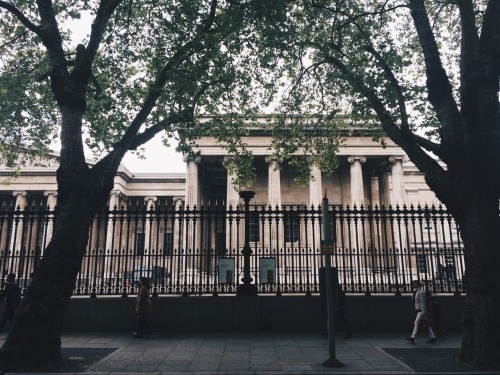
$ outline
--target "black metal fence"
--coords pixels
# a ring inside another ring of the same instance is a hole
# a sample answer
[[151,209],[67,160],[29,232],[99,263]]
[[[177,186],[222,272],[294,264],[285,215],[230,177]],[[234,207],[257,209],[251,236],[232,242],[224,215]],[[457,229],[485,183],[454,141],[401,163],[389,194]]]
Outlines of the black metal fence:
[[[324,266],[324,257],[321,253],[321,208],[292,206],[278,208],[252,206],[247,218],[243,209],[220,206],[174,208],[169,205],[159,205],[154,207],[134,206],[101,210],[97,214],[89,233],[89,241],[74,291],[75,295],[126,295],[136,293],[139,277],[147,277],[151,281],[153,294],[205,295],[234,294],[243,274],[244,224],[248,222],[248,239],[252,252],[250,262],[252,281],[256,286],[259,294],[319,293],[319,268]],[[453,218],[441,207],[382,208],[377,207],[355,208],[330,206],[330,224],[336,238],[331,265],[338,268],[339,281],[347,293],[395,293],[410,292],[412,280],[419,279],[432,293],[464,293],[462,281],[464,273],[463,248]],[[0,206],[0,269],[2,273],[2,286],[8,273],[15,272],[22,287],[27,286],[43,255],[43,251],[51,236],[56,210],[41,205],[22,207]]]

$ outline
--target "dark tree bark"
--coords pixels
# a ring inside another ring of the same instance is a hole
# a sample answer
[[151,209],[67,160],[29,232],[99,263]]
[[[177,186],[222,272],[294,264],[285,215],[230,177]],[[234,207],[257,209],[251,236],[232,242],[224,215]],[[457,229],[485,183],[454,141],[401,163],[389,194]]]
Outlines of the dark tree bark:
[[73,292],[75,282],[87,244],[89,229],[98,207],[104,205],[111,190],[114,176],[113,170],[109,170],[106,176],[101,176],[101,180],[109,182],[97,187],[90,171],[86,173],[72,171],[69,177],[65,171],[74,169],[62,158],[58,178],[66,182],[58,187],[59,196],[57,220],[54,226],[53,236],[27,290],[26,295],[16,313],[14,324],[0,352],[0,368],[5,371],[12,370],[25,370],[39,369],[61,361],[60,350],[61,346],[60,335],[61,325],[68,302]]
[[92,66],[109,20],[123,0],[100,0],[87,46],[77,45],[75,59],[70,72],[52,3],[48,1],[36,1],[40,25],[35,25],[13,4],[0,0],[0,7],[9,11],[28,29],[39,37],[45,47],[49,70],[50,86],[61,115],[61,142],[60,165],[57,171],[58,195],[57,215],[52,238],[17,311],[13,327],[0,351],[0,371],[42,368],[61,361],[60,344],[61,323],[79,271],[88,241],[89,230],[97,210],[105,205],[112,189],[115,175],[125,153],[145,143],[161,131],[192,120],[196,102],[214,82],[205,82],[192,100],[164,115],[162,119],[141,132],[141,128],[148,119],[168,81],[174,76],[173,72],[197,52],[203,53],[212,45],[202,43],[204,37],[213,38],[213,29],[218,1],[212,0],[208,9],[206,19],[200,20],[200,25],[189,39],[182,42],[165,61],[155,78],[150,82],[149,89],[136,115],[112,150],[91,168],[86,164],[83,145],[83,120],[87,107],[87,89],[92,76]]
[[498,318],[500,314],[500,280],[497,267],[500,263],[500,224],[498,208],[498,195],[479,191],[475,189],[470,191],[470,198],[462,202],[460,209],[464,215],[456,215],[464,245],[466,272],[464,279],[466,290],[466,300],[463,318],[463,333],[462,348],[460,358],[465,361],[486,369],[495,370],[500,370],[500,326]]

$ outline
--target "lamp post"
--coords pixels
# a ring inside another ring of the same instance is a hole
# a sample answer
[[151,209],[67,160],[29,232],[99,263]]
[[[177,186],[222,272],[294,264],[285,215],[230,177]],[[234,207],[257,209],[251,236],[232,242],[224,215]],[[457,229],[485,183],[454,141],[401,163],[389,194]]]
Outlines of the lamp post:
[[250,219],[249,206],[249,202],[255,195],[255,191],[240,191],[239,196],[244,200],[245,206],[245,226],[244,224],[245,241],[244,246],[242,251],[244,263],[243,267],[244,269],[243,276],[241,280],[244,283],[238,285],[236,293],[237,296],[257,296],[257,289],[255,284],[250,284],[253,280],[250,274],[250,256],[252,253],[249,242],[249,223]]

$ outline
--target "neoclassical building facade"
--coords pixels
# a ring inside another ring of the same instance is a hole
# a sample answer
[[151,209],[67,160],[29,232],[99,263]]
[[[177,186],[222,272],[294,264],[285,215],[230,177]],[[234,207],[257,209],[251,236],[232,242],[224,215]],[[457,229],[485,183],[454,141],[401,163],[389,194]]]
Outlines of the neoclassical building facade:
[[[232,185],[233,178],[222,165],[228,153],[211,137],[205,136],[197,140],[198,155],[193,159],[185,158],[186,173],[169,173],[167,162],[162,173],[131,172],[124,164],[119,167],[105,213],[95,219],[89,235],[89,242],[80,277],[88,284],[93,276],[94,293],[98,276],[104,280],[128,287],[125,279],[136,269],[161,270],[163,276],[169,274],[170,292],[182,289],[199,277],[198,284],[221,269],[221,259],[236,261],[227,275],[218,275],[213,284],[236,282],[242,266],[238,257],[245,242],[242,215],[243,202],[238,191],[251,189],[255,193],[250,202],[254,210],[250,218],[248,235],[255,257],[251,259],[255,277],[259,277],[259,261],[273,259],[276,274],[260,281],[264,284],[285,281],[290,277],[306,277],[320,265],[320,213],[318,209],[326,192],[331,210],[344,210],[330,226],[337,235],[335,261],[345,278],[363,277],[367,283],[390,282],[390,276],[380,277],[380,269],[409,279],[420,273],[422,277],[434,279],[442,267],[451,264],[455,270],[462,259],[454,253],[461,247],[454,221],[439,210],[410,212],[386,211],[379,207],[400,208],[414,206],[438,207],[440,202],[426,184],[424,176],[407,157],[400,147],[385,138],[385,148],[372,140],[372,135],[365,130],[348,129],[342,134],[345,140],[338,154],[339,165],[332,175],[325,174],[316,166],[312,166],[313,178],[307,187],[296,184],[297,171],[285,161],[275,157],[270,149],[271,137],[265,130],[253,129],[242,140],[253,154],[256,182],[251,188]],[[45,158],[20,156],[18,161],[19,171],[15,174],[0,158],[0,267],[4,272],[13,271],[30,275],[52,235],[53,210],[57,205],[56,173],[58,166],[58,155],[54,153]],[[42,217],[37,210],[49,208]]]
[[[250,189],[256,192],[250,204],[259,206],[284,208],[291,207],[318,207],[326,191],[330,205],[354,207],[439,205],[438,199],[425,183],[423,174],[409,160],[403,151],[390,140],[385,138],[386,147],[382,147],[368,134],[350,130],[345,132],[345,142],[338,154],[340,165],[331,176],[321,172],[316,166],[312,166],[313,179],[308,186],[300,186],[294,181],[298,174],[292,167],[279,158],[272,156],[270,135],[260,130],[253,130],[242,140],[253,153],[256,176],[256,182]],[[185,158],[186,173],[168,173],[168,163],[162,173],[130,172],[125,165],[121,165],[115,177],[114,186],[109,198],[109,207],[126,208],[145,206],[149,208],[162,206],[199,208],[217,204],[234,208],[242,204],[236,187],[231,183],[232,179],[222,164],[227,152],[211,137],[202,137],[196,141],[199,155],[193,159]],[[34,205],[57,206],[56,171],[58,167],[58,154],[52,154],[45,158],[20,156],[18,163],[20,170],[17,176],[0,159],[0,207],[14,206],[22,209]],[[0,249],[14,249],[13,243],[21,244],[22,240],[4,234]],[[46,229],[44,238],[50,237],[50,229]],[[110,248],[111,244],[102,243],[102,247]],[[150,237],[151,233],[144,233],[146,239]],[[243,185],[238,189],[249,189]],[[90,166],[94,161],[88,160]]]

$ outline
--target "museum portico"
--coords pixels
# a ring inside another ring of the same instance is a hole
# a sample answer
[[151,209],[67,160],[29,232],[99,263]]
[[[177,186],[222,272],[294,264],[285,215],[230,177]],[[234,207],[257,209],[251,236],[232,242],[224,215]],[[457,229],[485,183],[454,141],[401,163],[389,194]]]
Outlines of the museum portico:
[[[433,209],[417,210],[403,214],[399,209],[405,206],[438,206],[439,202],[426,184],[423,176],[394,143],[386,139],[384,147],[372,140],[372,134],[364,130],[349,129],[343,133],[345,139],[338,155],[339,165],[332,175],[325,174],[315,165],[311,166],[313,178],[307,186],[301,186],[294,179],[299,175],[292,165],[272,154],[270,134],[254,128],[242,140],[253,153],[256,176],[255,185],[234,187],[233,178],[222,165],[227,153],[213,138],[208,136],[197,139],[197,157],[185,159],[186,173],[168,173],[168,162],[161,173],[132,172],[123,164],[118,169],[106,208],[96,217],[90,230],[86,256],[82,265],[81,280],[89,285],[89,278],[96,277],[129,289],[126,279],[135,269],[162,270],[162,275],[176,275],[168,292],[173,293],[194,282],[198,285],[215,276],[212,271],[218,269],[220,262],[239,258],[244,242],[243,220],[249,223],[249,240],[255,255],[252,259],[252,269],[258,267],[260,260],[274,257],[279,263],[276,269],[276,279],[270,278],[271,284],[309,278],[320,262],[320,213],[318,209],[326,192],[331,210],[339,215],[330,225],[337,232],[336,261],[344,278],[356,278],[356,283],[384,283],[390,281],[389,272],[398,277],[420,273],[432,279],[442,264],[455,266],[461,261],[459,240],[453,220],[445,213]],[[54,153],[42,159],[19,156],[19,172],[7,168],[0,159],[0,201],[1,213],[0,234],[1,270],[16,270],[27,275],[34,269],[51,237],[57,202],[56,172],[58,167],[58,155]],[[255,191],[250,219],[244,218],[238,189]],[[236,261],[228,286],[235,282],[242,265]],[[263,290],[273,291],[266,286],[266,280],[260,280]],[[91,168],[94,161],[86,160]]]
[[[384,139],[385,147],[373,141],[370,133],[364,130],[348,129],[343,134],[345,140],[338,154],[340,165],[331,176],[322,173],[316,165],[312,166],[313,179],[308,186],[301,186],[294,181],[298,174],[293,167],[279,157],[275,157],[269,147],[272,138],[263,130],[253,129],[241,140],[253,154],[256,179],[254,186],[233,186],[232,180],[222,163],[227,154],[213,137],[201,137],[197,141],[198,156],[193,159],[185,158],[187,173],[168,173],[168,163],[162,173],[132,173],[123,164],[119,167],[108,203],[110,208],[126,208],[144,206],[151,208],[162,206],[200,208],[215,204],[235,208],[241,203],[237,191],[250,189],[256,192],[251,204],[266,207],[278,208],[297,207],[318,207],[326,191],[330,205],[356,207],[381,206],[438,205],[438,201],[424,181],[424,176],[408,159],[401,149],[388,139]],[[20,170],[17,176],[1,162],[0,175],[4,182],[0,187],[1,205],[18,207],[22,210],[28,206],[41,204],[51,207],[57,205],[56,171],[58,166],[58,154],[51,154],[45,158],[20,156],[19,163]],[[13,249],[20,246],[22,240],[13,236],[2,235],[2,248]],[[44,231],[44,238],[52,232],[50,226]],[[145,227],[145,239],[151,235]],[[111,243],[103,244],[103,248],[109,247]],[[89,166],[93,164],[93,160],[87,160]],[[4,227],[3,231],[10,230]]]

